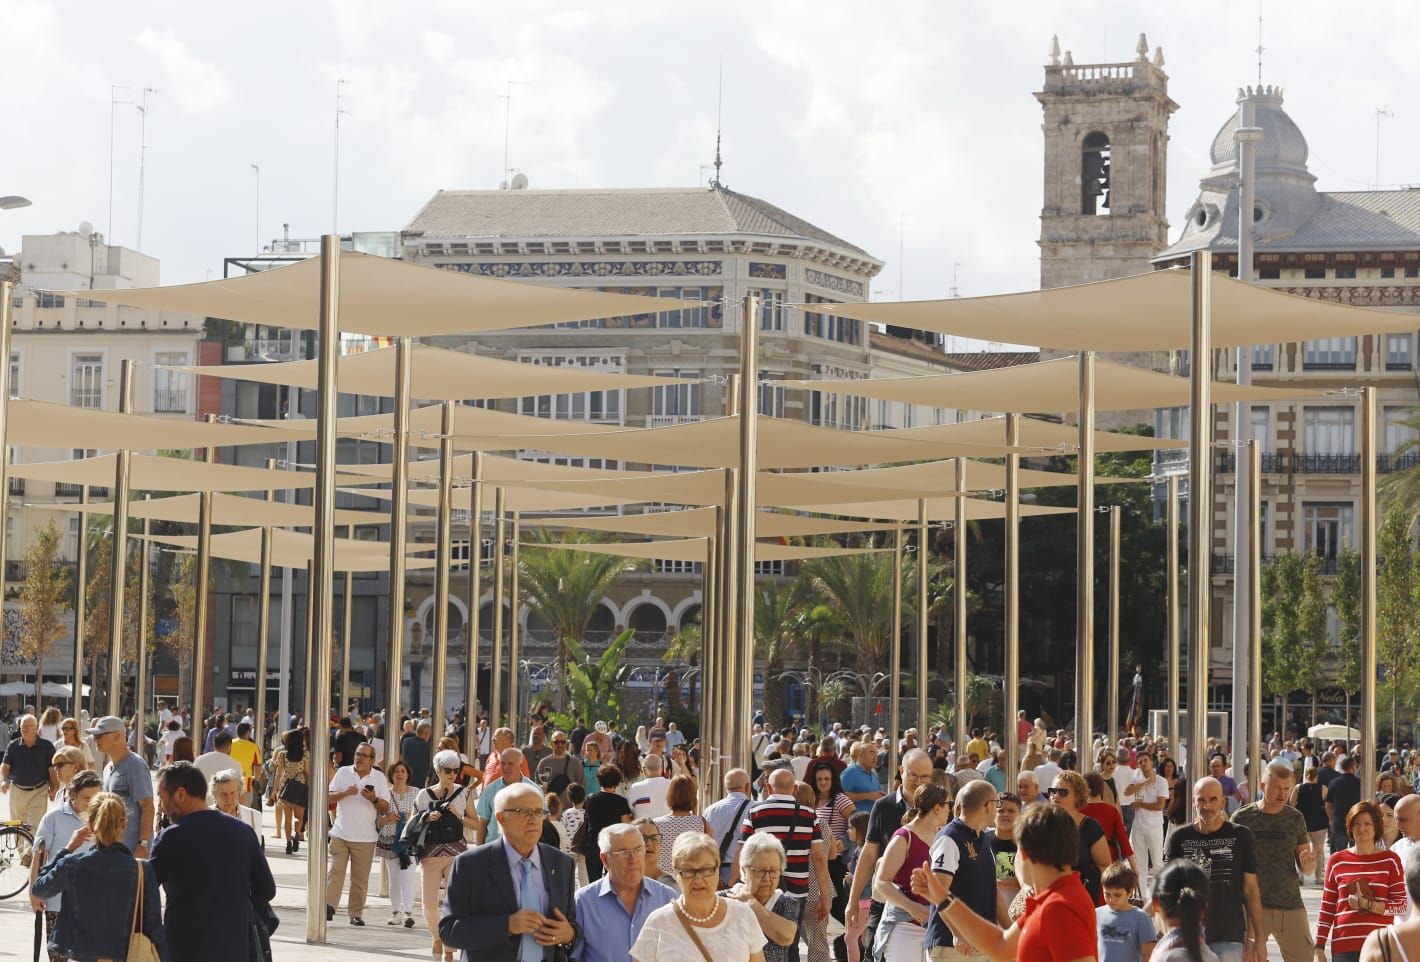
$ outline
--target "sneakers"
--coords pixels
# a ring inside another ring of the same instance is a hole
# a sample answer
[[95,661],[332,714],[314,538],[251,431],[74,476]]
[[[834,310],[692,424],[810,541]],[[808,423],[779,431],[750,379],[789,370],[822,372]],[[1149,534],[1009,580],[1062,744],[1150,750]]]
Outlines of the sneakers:
[[401,914],[395,909],[386,924],[392,926],[400,924],[400,918]]
[[363,927],[366,925],[362,917],[356,916],[352,916],[349,921],[352,926]]
[[415,925],[415,921],[411,913],[405,913],[403,923],[404,927],[409,928],[413,928]]

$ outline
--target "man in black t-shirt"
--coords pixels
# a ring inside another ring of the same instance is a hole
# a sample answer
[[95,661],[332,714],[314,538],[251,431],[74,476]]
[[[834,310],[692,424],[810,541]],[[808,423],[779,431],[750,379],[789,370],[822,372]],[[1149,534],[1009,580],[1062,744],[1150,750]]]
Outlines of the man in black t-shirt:
[[351,720],[347,716],[339,719],[339,732],[334,740],[332,747],[332,754],[337,767],[344,767],[353,765],[356,748],[366,741],[365,736],[354,730]]
[[1332,778],[1326,789],[1326,808],[1330,824],[1329,846],[1332,853],[1344,850],[1349,843],[1346,827],[1346,819],[1352,807],[1360,801],[1362,796],[1362,785],[1355,773],[1355,759],[1349,755],[1342,755],[1338,766],[1341,772]]
[[1262,931],[1262,917],[1255,840],[1249,828],[1227,821],[1221,782],[1206,776],[1194,785],[1195,819],[1191,824],[1177,828],[1170,836],[1166,847],[1165,863],[1181,857],[1196,862],[1208,873],[1210,884],[1206,929],[1208,946],[1222,962],[1241,962],[1255,958],[1255,933]]

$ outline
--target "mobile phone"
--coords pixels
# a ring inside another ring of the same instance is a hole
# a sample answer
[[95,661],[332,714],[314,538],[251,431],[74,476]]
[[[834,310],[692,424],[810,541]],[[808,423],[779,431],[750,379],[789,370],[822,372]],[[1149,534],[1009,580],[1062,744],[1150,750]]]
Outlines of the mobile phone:
[[367,784],[363,786],[364,790],[370,791],[374,791],[372,784]]

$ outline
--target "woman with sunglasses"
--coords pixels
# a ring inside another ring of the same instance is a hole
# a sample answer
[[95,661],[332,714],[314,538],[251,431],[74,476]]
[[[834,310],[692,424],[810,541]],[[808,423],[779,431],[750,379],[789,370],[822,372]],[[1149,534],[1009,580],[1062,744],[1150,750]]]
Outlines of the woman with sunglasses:
[[[68,782],[59,805],[49,810],[41,820],[35,832],[35,846],[39,853],[30,866],[30,885],[39,877],[42,864],[53,860],[59,851],[64,848],[74,833],[87,825],[84,815],[92,798],[102,789],[99,774],[85,770],[73,776]],[[58,925],[59,914],[62,910],[62,894],[56,894],[46,899],[39,898],[32,893],[29,899],[35,912],[44,911],[46,933],[52,941]],[[79,853],[88,851],[94,847],[92,840],[83,842],[74,852]],[[65,956],[49,951],[50,962],[64,962]]]
[[392,913],[387,925],[398,925],[402,921],[405,928],[413,928],[415,923],[412,912],[414,902],[416,870],[407,852],[395,852],[398,834],[407,820],[413,817],[420,790],[410,784],[410,768],[404,761],[396,761],[386,771],[390,784],[391,806],[386,812],[377,816],[378,839],[376,845],[376,854],[385,860],[385,866],[388,873],[390,898]]
[[1088,788],[1084,778],[1077,772],[1063,771],[1056,775],[1047,793],[1050,802],[1066,811],[1077,826],[1080,841],[1076,868],[1087,890],[1097,907],[1104,904],[1101,883],[1101,871],[1111,863],[1111,855],[1104,831],[1100,824],[1081,810],[1088,800]]
[[[415,801],[415,812],[434,810],[429,817],[429,829],[425,836],[425,849],[419,860],[422,879],[422,896],[426,924],[434,937],[434,954],[444,949],[437,934],[440,910],[440,888],[446,879],[454,859],[467,849],[465,830],[472,830],[478,826],[478,819],[463,788],[457,781],[462,769],[462,760],[457,752],[443,750],[434,755],[433,763],[438,783],[419,792]],[[454,957],[451,950],[445,953],[446,960]]]
[[60,741],[56,744],[56,748],[71,747],[78,749],[82,754],[84,759],[82,768],[98,771],[92,746],[86,742],[81,732],[78,720],[72,717],[63,719],[60,725]]
[[62,746],[54,754],[51,764],[56,774],[58,781],[58,791],[62,792],[80,772],[90,770],[86,765],[82,751],[72,746]]

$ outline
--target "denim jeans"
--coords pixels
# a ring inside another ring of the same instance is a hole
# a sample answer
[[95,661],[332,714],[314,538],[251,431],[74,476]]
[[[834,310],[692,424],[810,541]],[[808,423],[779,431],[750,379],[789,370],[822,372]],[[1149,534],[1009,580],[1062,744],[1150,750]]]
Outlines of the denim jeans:
[[1237,942],[1221,942],[1207,942],[1207,946],[1218,958],[1219,962],[1242,962],[1243,954],[1243,943]]

